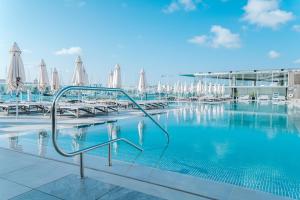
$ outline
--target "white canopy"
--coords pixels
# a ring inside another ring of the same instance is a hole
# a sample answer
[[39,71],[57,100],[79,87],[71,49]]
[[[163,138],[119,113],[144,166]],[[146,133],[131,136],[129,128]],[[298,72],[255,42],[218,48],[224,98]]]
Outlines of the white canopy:
[[169,94],[171,92],[171,88],[169,84],[167,84],[166,87],[166,93]]
[[186,94],[188,93],[188,89],[187,84],[185,81],[183,88],[183,93]]
[[198,95],[201,95],[202,91],[202,85],[200,81],[199,81],[196,88],[196,91]]
[[60,87],[60,84],[58,72],[55,67],[52,73],[52,77],[51,88],[53,91],[57,91]]
[[113,86],[113,79],[114,73],[112,70],[109,74],[107,86],[110,88],[114,87]]
[[212,94],[212,83],[209,83],[208,88],[208,92],[207,90],[208,94]]
[[162,93],[162,86],[160,81],[159,80],[157,87],[157,93]]
[[205,81],[203,88],[203,94],[206,94],[208,91],[208,87],[206,82]]
[[16,42],[15,42],[9,52],[10,52],[11,55],[10,62],[8,70],[7,80],[8,88],[9,91],[22,90],[24,84],[26,80],[24,66],[21,57],[21,51]]
[[113,87],[116,88],[121,88],[122,84],[121,83],[121,71],[120,66],[121,65],[117,64],[115,66],[114,72],[113,83]]
[[192,82],[189,89],[189,91],[192,95],[194,92],[194,83]]
[[38,88],[40,91],[44,91],[49,85],[49,81],[46,65],[43,59],[42,58],[39,68],[39,73],[38,84]]
[[138,91],[141,95],[142,94],[146,92],[146,86],[147,88],[146,81],[145,72],[143,68],[140,72],[140,74],[138,86]]
[[75,68],[72,79],[72,85],[77,86],[82,86],[86,84],[86,81],[87,75],[84,69],[82,61],[80,56],[78,56],[75,62]]
[[221,89],[221,95],[224,95],[225,93],[225,88],[224,84],[222,84]]

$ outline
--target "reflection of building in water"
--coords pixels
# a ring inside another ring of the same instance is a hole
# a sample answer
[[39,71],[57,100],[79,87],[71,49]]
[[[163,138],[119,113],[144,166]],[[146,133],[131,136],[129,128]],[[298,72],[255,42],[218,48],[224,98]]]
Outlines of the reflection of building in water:
[[9,148],[19,151],[20,151],[24,150],[22,149],[22,145],[19,145],[19,140],[18,136],[13,136],[8,138],[9,144]]
[[[108,128],[108,139],[111,140],[117,139],[120,131],[120,126],[117,126],[113,123],[108,123],[107,130]],[[118,149],[118,144],[119,143],[115,142],[111,145],[113,145],[114,152],[117,153]]]
[[[84,144],[86,140],[87,129],[89,128],[85,127],[82,127],[84,128],[77,128],[76,132],[75,133],[72,138],[72,149],[73,151],[77,151],[83,148],[84,148]],[[75,162],[75,163],[79,163],[80,156],[78,155],[77,155],[73,157]]]
[[44,157],[46,155],[47,151],[47,147],[49,139],[47,131],[43,130],[39,132],[38,135],[38,142],[37,140],[38,146],[38,155]]
[[142,120],[138,122],[138,127],[137,125],[138,129],[139,143],[142,147],[143,143],[143,137],[145,126],[144,121]]

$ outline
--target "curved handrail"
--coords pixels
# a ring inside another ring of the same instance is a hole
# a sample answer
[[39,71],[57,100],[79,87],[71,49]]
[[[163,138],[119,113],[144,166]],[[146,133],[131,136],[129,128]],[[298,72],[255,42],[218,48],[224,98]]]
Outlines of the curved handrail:
[[148,113],[131,97],[122,89],[118,88],[95,87],[84,86],[68,86],[63,88],[57,92],[55,97],[53,100],[51,109],[52,123],[52,139],[55,150],[60,154],[66,157],[70,157],[73,156],[78,155],[97,148],[119,141],[121,141],[125,142],[139,150],[142,151],[142,149],[138,146],[128,140],[124,138],[119,138],[102,143],[76,151],[69,153],[63,151],[58,145],[56,141],[57,134],[56,133],[56,105],[58,101],[62,96],[62,95],[68,91],[73,90],[81,90],[100,91],[115,92],[119,92],[123,94],[140,110],[149,118],[151,119],[151,121],[159,127],[167,137],[167,144],[169,144],[169,133]]

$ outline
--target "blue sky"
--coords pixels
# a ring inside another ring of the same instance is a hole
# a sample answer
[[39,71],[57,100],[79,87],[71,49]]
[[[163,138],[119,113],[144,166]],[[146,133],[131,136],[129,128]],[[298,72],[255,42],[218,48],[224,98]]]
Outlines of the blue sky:
[[137,83],[140,69],[145,69],[148,82],[155,83],[164,75],[169,75],[162,81],[177,80],[178,73],[188,73],[206,71],[214,71],[275,68],[290,67],[300,67],[300,1],[296,0],[175,0],[163,0],[159,1],[147,0],[42,0],[0,0],[0,77],[4,79],[9,59],[8,51],[15,40],[23,51],[22,55],[26,70],[28,80],[36,79],[38,66],[40,59],[44,59],[50,72],[52,68],[56,67],[63,78],[63,83],[68,83],[72,75],[76,56],[80,53],[92,82],[106,83],[109,72],[117,62],[121,65],[123,81],[125,85],[133,85]]

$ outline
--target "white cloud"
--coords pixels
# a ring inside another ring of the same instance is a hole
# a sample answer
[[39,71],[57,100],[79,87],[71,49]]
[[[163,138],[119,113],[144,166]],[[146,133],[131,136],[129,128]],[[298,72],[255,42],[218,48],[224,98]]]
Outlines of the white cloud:
[[294,16],[292,12],[285,11],[280,9],[279,6],[279,0],[248,0],[248,1],[247,5],[243,8],[245,12],[243,19],[243,20],[247,21],[251,24],[254,24],[262,27],[277,28],[279,25],[284,24],[292,19]]
[[56,55],[76,55],[81,54],[82,50],[80,47],[72,47],[68,48],[63,48],[53,53]]
[[300,25],[293,25],[292,29],[297,32],[300,32]]
[[197,4],[201,3],[203,1],[201,0],[176,0],[172,2],[165,8],[163,10],[164,13],[172,13],[176,11],[183,10],[189,12],[187,11],[192,11],[197,9]]
[[199,36],[195,36],[192,38],[188,40],[188,42],[201,45],[202,44],[206,43],[207,39],[207,36],[205,35],[201,35]]
[[279,56],[280,58],[280,53],[274,50],[272,50],[268,52],[268,54],[269,58],[274,59],[278,58]]
[[210,30],[211,34],[207,35],[194,36],[194,37],[188,40],[188,42],[200,45],[206,44],[207,45],[214,48],[218,48],[222,47],[230,49],[236,48],[240,48],[240,38],[239,34],[232,33],[230,30],[219,25],[213,25]]
[[300,64],[300,58],[296,60],[293,62],[296,64]]

